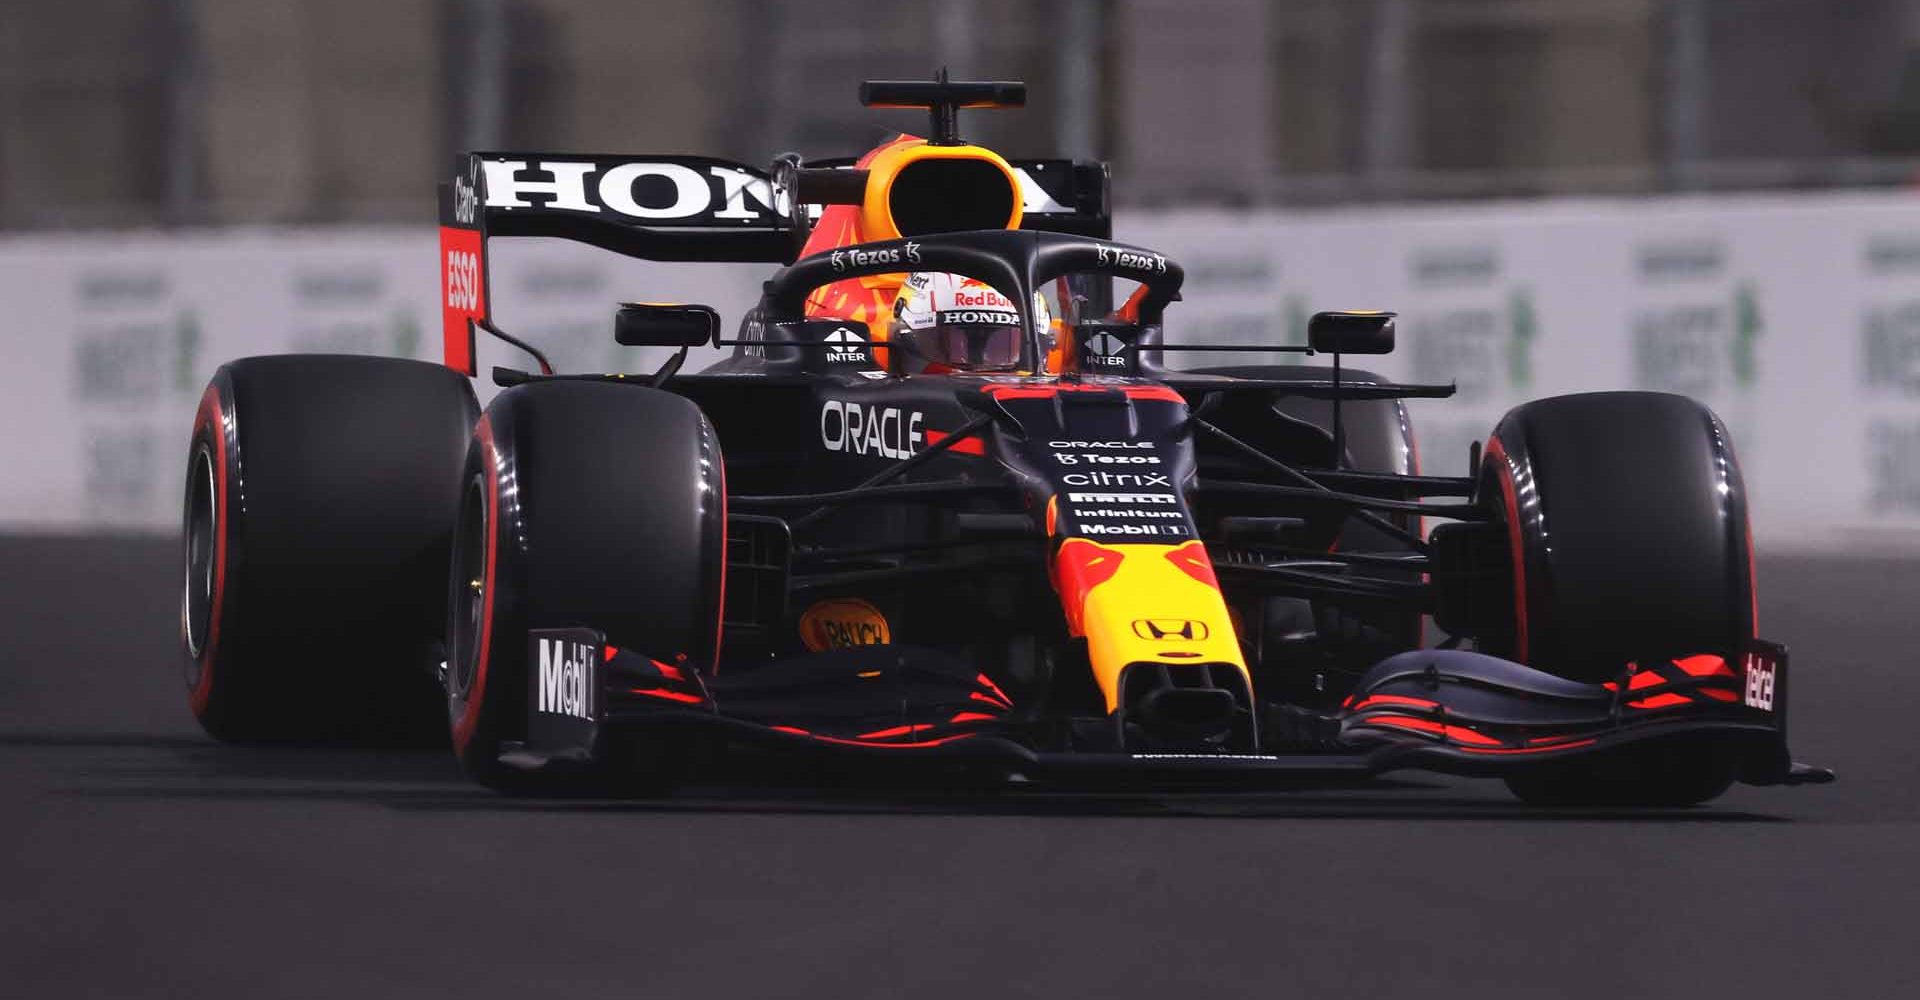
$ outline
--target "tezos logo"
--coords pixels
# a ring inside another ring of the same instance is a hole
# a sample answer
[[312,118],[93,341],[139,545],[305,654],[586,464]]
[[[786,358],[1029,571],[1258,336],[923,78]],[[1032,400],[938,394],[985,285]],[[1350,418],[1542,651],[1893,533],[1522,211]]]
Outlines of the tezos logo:
[[901,247],[872,250],[852,249],[835,249],[830,256],[831,267],[837,272],[853,267],[862,267],[875,264],[921,263],[918,242],[908,241]]
[[473,312],[479,308],[479,288],[480,284],[478,255],[470,251],[448,250],[446,262],[447,285],[446,290],[446,303],[448,308],[465,312]]
[[918,452],[925,437],[921,429],[925,414],[918,411],[906,411],[893,407],[864,406],[858,403],[829,400],[821,407],[820,428],[823,446],[830,451],[879,456],[895,459],[907,458]]
[[1097,262],[1102,266],[1110,265],[1138,270],[1165,273],[1167,269],[1167,260],[1163,255],[1156,253],[1140,253],[1106,245],[1096,245]]
[[592,719],[592,687],[596,653],[591,645],[558,640],[540,639],[538,644],[539,676],[537,711],[544,713],[562,715],[588,720]]
[[1094,465],[1161,465],[1161,459],[1154,455],[1114,454],[1098,453],[1079,454],[1068,452],[1053,452],[1052,457],[1059,465],[1072,466],[1081,464]]

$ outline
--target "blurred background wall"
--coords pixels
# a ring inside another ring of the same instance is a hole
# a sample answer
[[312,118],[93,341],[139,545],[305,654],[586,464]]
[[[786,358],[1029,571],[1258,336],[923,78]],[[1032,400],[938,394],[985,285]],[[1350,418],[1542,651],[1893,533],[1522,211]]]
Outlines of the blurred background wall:
[[[1732,425],[1753,491],[1760,543],[1778,547],[1920,546],[1920,33],[1920,0],[184,0],[0,0],[0,348],[9,363],[0,377],[0,528],[169,530],[178,506],[178,450],[202,384],[218,362],[245,353],[310,350],[438,356],[432,186],[463,149],[707,153],[759,164],[788,149],[813,157],[853,154],[924,116],[859,108],[858,80],[932,74],[1028,80],[1028,109],[965,115],[965,134],[1011,155],[1095,157],[1111,161],[1120,236],[1175,252],[1191,274],[1175,323],[1192,336],[1297,343],[1312,309],[1384,305],[1402,310],[1401,345],[1383,372],[1460,386],[1456,400],[1415,404],[1427,471],[1461,472],[1468,447],[1512,404],[1550,393],[1617,387],[1679,391],[1706,400]],[[732,315],[751,302],[761,268],[656,266],[554,241],[501,241],[493,249],[496,318],[576,369],[644,369],[653,358],[610,343],[612,304],[651,295],[713,302]]]
[[1205,203],[1303,205],[1406,199],[1909,184],[1920,161],[1920,5],[1908,0],[468,0],[9,0],[0,42],[0,227],[18,229],[280,222],[420,221],[431,213],[422,192],[458,148],[703,150],[756,163],[779,149],[826,156],[870,145],[885,123],[911,128],[916,116],[865,113],[852,99],[855,81],[874,76],[924,76],[942,64],[969,75],[1029,80],[1033,104],[1026,113],[976,116],[973,133],[1012,152],[1104,157],[1114,162],[1119,198],[1134,205]]

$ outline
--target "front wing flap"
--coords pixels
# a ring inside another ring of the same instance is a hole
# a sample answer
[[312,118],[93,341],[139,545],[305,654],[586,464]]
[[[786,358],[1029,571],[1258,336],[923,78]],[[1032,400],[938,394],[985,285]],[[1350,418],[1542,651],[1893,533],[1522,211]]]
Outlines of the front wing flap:
[[[718,677],[608,644],[599,634],[576,629],[530,632],[529,681],[530,743],[512,746],[503,759],[521,768],[594,759],[608,729],[632,726],[689,726],[742,742],[808,747],[848,756],[972,762],[1022,773],[1032,780],[1220,781],[1245,783],[1359,779],[1393,770],[1416,769],[1471,775],[1496,775],[1655,741],[1726,741],[1740,755],[1742,780],[1756,785],[1829,781],[1832,774],[1792,764],[1784,743],[1788,661],[1783,647],[1756,641],[1737,662],[1712,654],[1628,668],[1617,681],[1585,685],[1480,653],[1424,649],[1392,656],[1369,671],[1328,725],[1338,736],[1310,752],[1050,752],[1034,749],[1024,737],[1035,726],[993,680],[962,660],[930,649],[857,645]],[[576,682],[593,687],[592,697],[566,697]],[[541,718],[548,707],[575,715],[567,719]],[[559,642],[579,655],[562,660]]]

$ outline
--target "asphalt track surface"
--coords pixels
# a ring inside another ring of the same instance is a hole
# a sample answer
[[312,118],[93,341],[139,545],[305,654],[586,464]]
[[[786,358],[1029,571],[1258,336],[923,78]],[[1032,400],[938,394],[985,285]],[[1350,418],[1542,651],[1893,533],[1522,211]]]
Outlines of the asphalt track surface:
[[1710,807],[1674,812],[1534,812],[1512,803],[1498,784],[1421,778],[1378,789],[1170,795],[946,796],[887,789],[697,788],[660,803],[508,800],[467,786],[445,753],[219,746],[202,737],[187,711],[175,659],[174,543],[147,539],[0,539],[4,671],[0,669],[0,995],[16,997],[1112,997],[1161,996],[1891,997],[1920,995],[1920,753],[1915,753],[1920,677],[1910,643],[1920,598],[1920,562],[1762,558],[1762,631],[1794,648],[1796,755],[1840,770],[1840,784],[1810,789],[1737,789]]

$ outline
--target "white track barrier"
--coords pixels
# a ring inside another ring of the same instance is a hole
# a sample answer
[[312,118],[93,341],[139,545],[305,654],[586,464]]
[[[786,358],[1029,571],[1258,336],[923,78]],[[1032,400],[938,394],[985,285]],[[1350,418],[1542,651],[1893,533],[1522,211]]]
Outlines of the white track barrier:
[[[1511,405],[1544,395],[1617,388],[1672,390],[1704,400],[1729,423],[1753,498],[1756,541],[1767,549],[1920,549],[1920,196],[1877,194],[1543,202],[1289,213],[1137,212],[1123,217],[1119,238],[1165,250],[1188,266],[1187,295],[1169,311],[1169,340],[1303,341],[1306,315],[1327,308],[1390,308],[1402,313],[1397,354],[1353,362],[1401,379],[1458,383],[1455,399],[1413,403],[1424,472],[1461,473],[1469,449]],[[427,227],[28,237],[0,240],[7,390],[0,394],[0,528],[11,530],[175,529],[186,431],[202,385],[222,359],[300,349],[438,357],[438,273],[433,229]],[[548,349],[563,370],[650,370],[664,352],[614,346],[611,315],[621,299],[708,301],[732,323],[753,300],[764,266],[648,265],[582,246],[543,240],[496,240],[493,245],[493,309],[500,325]],[[481,337],[481,366],[526,364],[512,351]]]

